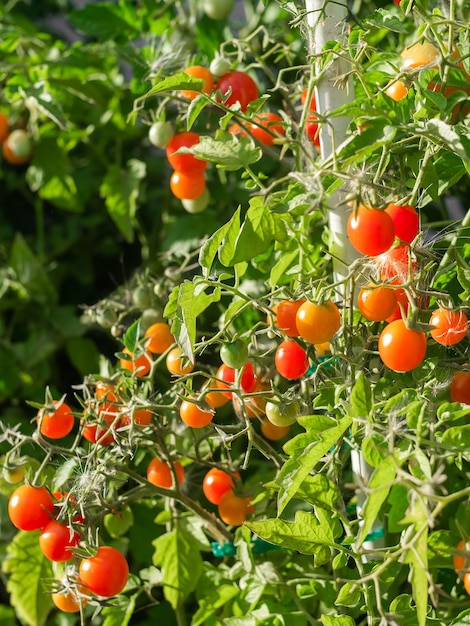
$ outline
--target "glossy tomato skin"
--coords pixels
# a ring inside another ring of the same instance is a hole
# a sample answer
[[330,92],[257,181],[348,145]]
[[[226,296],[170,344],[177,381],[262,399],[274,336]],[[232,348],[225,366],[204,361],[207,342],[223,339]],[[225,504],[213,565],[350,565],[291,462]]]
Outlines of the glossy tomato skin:
[[278,426],[274,424],[268,419],[261,419],[261,432],[264,437],[270,441],[279,441],[285,438],[289,433],[291,429],[291,425],[282,426]]
[[410,257],[410,249],[408,245],[404,244],[400,244],[391,248],[384,253],[377,256],[376,260],[381,276],[383,280],[393,280],[394,284],[402,284],[408,281],[410,272],[416,267],[416,263]]
[[233,490],[228,490],[221,498],[218,505],[218,509],[219,515],[224,522],[229,525],[238,526],[242,525],[246,520],[248,515],[253,512],[255,507],[251,503],[251,497],[247,496],[247,497],[238,496]]
[[331,300],[320,304],[309,301],[304,302],[299,308],[296,315],[296,326],[300,336],[311,344],[321,344],[330,341],[339,329],[341,324],[341,316],[338,308]]
[[165,148],[174,135],[173,127],[171,123],[166,121],[157,121],[152,124],[149,130],[148,138],[150,142],[153,146],[161,148]]
[[470,555],[467,548],[467,543],[465,540],[461,540],[456,548],[457,553],[453,556],[453,562],[455,571],[459,576],[462,570],[468,570],[470,566]]
[[377,256],[387,251],[392,245],[395,239],[395,231],[392,219],[385,211],[373,208],[361,204],[349,215],[347,226],[348,237],[353,247],[359,252],[364,255],[371,256]]
[[[237,371],[223,363],[217,371],[216,375],[217,381],[217,387],[220,389],[229,389],[236,384],[237,376]],[[254,391],[258,380],[252,363],[248,361],[243,367],[240,377],[240,388],[245,393],[250,393]],[[233,395],[231,391],[222,392],[230,399]]]
[[454,375],[451,381],[450,388],[450,397],[452,402],[459,402],[465,404],[470,404],[470,371],[457,371]]
[[[224,104],[229,107],[239,102],[242,111],[246,111],[249,103],[258,98],[259,94],[258,88],[254,80],[245,72],[235,70],[226,73],[220,77],[216,85],[216,90],[220,92],[224,98]],[[231,91],[230,95],[225,100],[225,95],[229,93]]]
[[379,340],[379,354],[382,361],[389,369],[398,372],[405,372],[413,370],[421,364],[424,359],[426,354],[427,344],[425,333],[416,331],[408,328],[402,319],[389,323],[384,329],[380,335]]
[[239,369],[243,367],[248,360],[249,352],[248,347],[244,341],[240,338],[233,341],[222,344],[220,351],[220,357],[224,364],[233,369]]
[[200,142],[200,136],[196,133],[189,131],[175,134],[166,146],[166,155],[169,162],[173,169],[187,175],[194,174],[201,174],[207,169],[207,162],[197,158],[191,154],[175,154],[180,148],[190,148]]
[[195,99],[201,92],[208,94],[212,91],[214,81],[211,72],[206,68],[202,66],[198,65],[194,65],[189,67],[184,70],[184,73],[192,77],[199,79],[203,81],[203,85],[201,91],[189,90],[182,90],[182,95],[190,100]]
[[388,215],[392,218],[395,230],[395,234],[402,242],[411,243],[417,236],[420,230],[420,222],[418,212],[410,205],[398,205],[391,203],[385,210]]
[[14,526],[20,530],[29,531],[39,530],[46,526],[53,516],[54,507],[52,495],[45,487],[34,487],[30,485],[21,485],[11,494],[8,505],[8,511],[9,517]]
[[[218,505],[223,495],[229,491],[235,489],[235,484],[232,475],[218,468],[213,468],[208,471],[203,480],[203,492],[208,501],[213,504]],[[240,473],[235,472],[236,479],[240,480]]]
[[360,290],[358,296],[358,309],[365,318],[370,321],[385,321],[395,312],[397,305],[397,299],[396,290],[390,287],[369,285]]
[[286,335],[290,337],[298,337],[299,333],[296,322],[297,313],[299,309],[305,301],[304,299],[294,301],[290,300],[284,300],[279,303],[277,307],[275,320],[274,321],[274,325],[282,331]]
[[74,590],[70,589],[55,593],[53,593],[51,597],[54,604],[57,608],[63,612],[70,613],[77,613],[88,604],[89,591],[82,585],[78,585],[80,595]]
[[136,356],[126,347],[121,351],[130,358],[120,358],[120,366],[138,377],[146,376],[150,371],[153,362],[149,351],[145,351]]
[[182,353],[179,347],[175,347],[170,350],[167,355],[166,360],[166,366],[168,370],[172,375],[179,376],[187,374],[193,371],[195,364],[189,361]]
[[41,531],[39,539],[39,545],[42,552],[49,560],[57,562],[65,562],[73,559],[73,548],[77,546],[81,536],[67,525],[51,519],[46,526]]
[[206,426],[211,423],[214,417],[214,411],[200,406],[194,402],[191,402],[187,400],[183,400],[179,410],[182,421],[188,426],[194,428],[201,428]]
[[128,563],[125,558],[119,551],[112,547],[108,546],[100,546],[97,551],[95,556],[82,560],[79,567],[80,580],[91,592],[99,596],[106,597],[111,597],[120,593],[124,588],[127,582],[129,573]]
[[[149,464],[147,468],[147,480],[152,484],[159,487],[169,489],[173,488],[173,475],[169,464],[156,457]],[[175,461],[173,465],[178,484],[180,484],[184,481],[185,472],[184,468],[179,461]]]
[[269,146],[273,145],[275,138],[285,135],[285,130],[282,118],[277,114],[270,112],[265,113],[260,113],[255,115],[249,127],[251,133],[262,145]]
[[41,434],[51,439],[59,439],[64,437],[70,433],[74,425],[74,417],[70,407],[64,402],[60,403],[56,401],[53,401],[54,408],[45,407],[38,412],[38,423]]
[[170,188],[174,196],[181,200],[195,200],[203,195],[206,189],[206,181],[204,173],[194,173],[189,174],[179,171],[174,171],[170,178]]
[[403,60],[403,69],[417,69],[425,67],[437,67],[440,57],[439,50],[431,43],[426,41],[422,43],[418,42],[408,47],[401,52],[401,56]]
[[146,329],[144,336],[147,340],[145,346],[147,350],[153,354],[162,354],[168,350],[175,342],[174,336],[172,335],[170,327],[166,322],[158,322],[153,324]]
[[268,401],[266,404],[265,411],[267,419],[274,425],[278,427],[285,427],[295,423],[300,414],[300,404],[296,399],[291,401],[281,402]]
[[436,342],[445,346],[455,345],[464,339],[468,331],[468,319],[466,315],[463,311],[455,311],[443,308],[439,308],[432,313],[429,324],[435,327],[431,331],[431,335]]
[[404,82],[400,80],[397,80],[392,83],[389,86],[385,91],[385,94],[393,100],[397,102],[403,99],[408,93],[408,89]]
[[280,375],[289,380],[297,380],[306,374],[309,367],[309,363],[306,352],[295,340],[291,339],[292,340],[285,340],[277,347],[275,355],[275,365],[277,370]]

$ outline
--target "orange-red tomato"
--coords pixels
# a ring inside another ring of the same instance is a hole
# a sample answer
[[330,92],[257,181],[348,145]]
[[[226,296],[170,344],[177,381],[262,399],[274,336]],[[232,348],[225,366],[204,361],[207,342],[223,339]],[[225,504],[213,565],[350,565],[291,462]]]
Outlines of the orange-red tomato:
[[309,363],[306,352],[293,338],[280,343],[276,350],[275,357],[275,365],[276,369],[280,375],[289,380],[297,380],[306,374],[309,367]]
[[285,135],[285,130],[281,116],[275,113],[269,112],[265,113],[261,113],[254,115],[252,122],[249,127],[250,132],[258,141],[264,145],[269,146],[273,144],[276,137],[283,136]]
[[137,377],[142,377],[147,375],[150,371],[152,364],[152,360],[150,352],[146,351],[140,354],[135,358],[133,353],[131,353],[129,349],[126,347],[121,351],[125,354],[129,355],[130,359],[120,358],[120,364],[122,368],[132,373],[135,373]]
[[170,327],[166,322],[159,322],[154,324],[153,324],[147,328],[144,335],[147,340],[145,344],[146,349],[153,354],[162,354],[168,350],[175,342],[175,340],[171,332]]
[[274,325],[281,330],[282,330],[285,335],[293,337],[299,336],[299,332],[296,323],[296,316],[300,306],[306,301],[303,299],[294,301],[288,300],[281,301],[277,306],[276,317],[274,321]]
[[50,560],[56,562],[65,562],[70,560],[74,557],[73,549],[77,546],[81,536],[69,526],[61,523],[55,520],[50,520],[47,524],[41,531],[39,539],[39,546],[42,553]]
[[124,426],[131,424],[132,420],[135,425],[142,426],[146,426],[150,424],[152,420],[153,415],[151,410],[144,408],[137,408],[130,414],[126,413],[121,416],[121,425]]
[[45,487],[36,487],[24,484],[17,488],[10,496],[8,506],[8,513],[10,520],[15,527],[21,530],[30,531],[42,529],[52,519],[54,507],[52,495]]
[[[246,111],[248,104],[252,101],[257,99],[259,95],[259,90],[254,80],[245,72],[234,70],[223,74],[219,79],[216,85],[216,89],[221,93],[224,98],[224,104],[229,107],[239,102],[242,111]],[[229,93],[228,97],[224,97]]]
[[447,346],[454,345],[458,343],[464,339],[468,330],[468,319],[466,315],[463,311],[455,311],[443,308],[439,308],[432,313],[429,324],[435,327],[430,334],[437,343]]
[[69,406],[63,402],[53,401],[54,407],[46,406],[38,411],[37,421],[41,434],[51,439],[59,439],[64,437],[70,433],[74,425],[74,417]]
[[356,210],[351,213],[348,219],[347,230],[349,239],[353,247],[363,255],[372,256],[377,256],[387,251],[392,245],[395,239],[395,230],[392,218],[383,210],[367,207],[360,203]]
[[5,139],[2,146],[2,152],[5,160],[14,165],[20,165],[28,163],[31,160],[33,148],[31,138],[25,130],[21,129],[18,129],[11,132]]
[[470,371],[457,371],[453,376],[450,386],[450,397],[452,402],[459,402],[465,404],[470,404]]
[[[314,111],[318,110],[317,109],[315,93],[316,92],[312,91],[311,100],[310,98],[309,106],[309,110]],[[307,100],[309,88],[305,88],[302,92],[301,97],[301,103],[304,107]]]
[[309,343],[318,344],[329,342],[340,328],[341,320],[339,309],[332,301],[327,301],[321,304],[305,301],[299,308],[296,315],[296,325],[299,335]]
[[3,114],[0,113],[0,144],[3,144],[9,133],[9,121],[7,116]]
[[464,588],[468,595],[470,595],[470,572],[464,574],[463,579]]
[[[232,475],[218,468],[213,468],[208,471],[203,480],[203,492],[208,501],[213,504],[218,505],[223,495],[229,491],[234,489],[235,487],[234,481]],[[235,471],[234,475],[239,481],[241,477],[239,473]]]
[[80,579],[87,588],[94,594],[104,597],[110,597],[119,594],[124,588],[127,582],[129,573],[128,563],[123,555],[115,548],[108,546],[100,546],[94,556],[82,560],[79,567],[79,573]]
[[453,558],[453,562],[456,573],[460,575],[463,569],[468,570],[470,566],[470,555],[466,547],[466,541],[461,540],[457,546],[457,551]]
[[207,161],[196,158],[193,154],[177,153],[181,148],[190,148],[200,142],[200,136],[196,133],[189,131],[175,134],[168,143],[166,149],[166,155],[169,162],[173,169],[187,175],[192,174],[201,174],[207,169]]
[[[225,393],[221,392],[218,386],[216,381],[213,379],[204,383],[202,390],[205,393],[204,398],[205,402],[213,409],[219,408],[223,406],[229,402],[229,397]],[[213,389],[219,389],[219,391],[213,391],[205,392],[206,388]]]
[[403,65],[404,69],[419,69],[425,67],[437,67],[440,58],[440,54],[437,48],[431,43],[426,41],[422,43],[418,42],[408,47],[402,51],[401,56],[403,60]]
[[426,336],[425,333],[416,331],[408,328],[403,320],[397,320],[388,324],[381,333],[379,339],[379,354],[382,361],[389,369],[399,372],[407,372],[419,366],[425,358],[427,346]]
[[318,148],[320,147],[320,134],[319,129],[318,118],[313,114],[309,114],[306,119],[305,126],[305,131],[308,137],[312,144]]
[[207,94],[211,92],[213,87],[214,81],[213,77],[210,71],[206,68],[202,66],[198,65],[194,65],[189,67],[184,70],[184,73],[195,78],[203,80],[203,85],[201,91],[189,90],[182,90],[181,92],[183,96],[191,100],[195,99],[198,95],[202,92]]
[[171,374],[179,376],[191,373],[196,365],[189,361],[182,353],[179,347],[175,347],[167,354],[166,361],[166,366],[168,370]]
[[418,234],[420,229],[419,216],[416,210],[411,205],[398,205],[390,203],[385,210],[388,215],[392,218],[395,230],[395,234],[402,242],[410,243],[415,239]]
[[85,607],[88,603],[89,590],[83,585],[78,583],[77,590],[69,589],[57,592],[52,594],[52,600],[55,606],[60,610],[67,613],[74,613],[78,612]]
[[228,490],[221,498],[218,505],[218,510],[220,518],[228,525],[239,526],[245,522],[250,513],[254,512],[255,508],[251,503],[251,496],[243,497],[236,495],[233,490]]
[[[156,457],[149,463],[147,470],[147,480],[154,485],[163,488],[170,489],[174,486],[173,477],[173,473],[169,464]],[[174,461],[173,464],[174,471],[176,475],[177,483],[180,484],[184,481],[185,472],[184,468],[179,461]]]
[[194,200],[202,196],[206,188],[206,181],[204,172],[187,174],[180,171],[174,171],[170,178],[170,188],[175,197],[181,200]]
[[385,91],[385,94],[393,100],[397,102],[401,100],[406,96],[408,92],[408,88],[403,81],[397,80],[392,83],[389,86]]
[[385,280],[389,280],[393,279],[394,284],[400,285],[407,281],[411,272],[416,268],[416,262],[410,258],[410,249],[408,245],[404,244],[400,244],[391,248],[384,253],[377,256],[376,260],[381,276]]
[[[247,362],[241,370],[240,379],[240,388],[245,393],[250,393],[254,391],[258,381],[252,362]],[[235,385],[237,377],[235,370],[224,363],[218,368],[216,375],[216,384],[219,389],[229,389]],[[223,392],[229,398],[233,397],[231,391]]]
[[187,400],[183,400],[179,410],[182,421],[188,426],[194,428],[201,428],[206,426],[213,420],[214,412],[212,409],[205,409],[194,402],[191,402]]
[[110,402],[120,402],[120,397],[116,392],[115,394],[116,389],[115,385],[107,383],[103,381],[98,381],[95,388],[95,395],[98,400],[104,399]]
[[357,304],[360,312],[367,320],[374,321],[382,321],[386,320],[394,313],[397,306],[397,301],[396,290],[385,286],[380,286],[368,285],[359,291]]
[[114,441],[113,429],[119,428],[120,424],[120,412],[118,407],[112,402],[105,402],[98,406],[96,412],[98,423],[94,423],[84,422],[82,432],[82,436],[91,443],[96,443],[100,445],[111,445]]
[[284,426],[278,426],[274,424],[268,419],[263,419],[261,422],[261,431],[264,437],[269,440],[273,441],[277,441],[283,439],[289,434],[291,427],[290,425]]

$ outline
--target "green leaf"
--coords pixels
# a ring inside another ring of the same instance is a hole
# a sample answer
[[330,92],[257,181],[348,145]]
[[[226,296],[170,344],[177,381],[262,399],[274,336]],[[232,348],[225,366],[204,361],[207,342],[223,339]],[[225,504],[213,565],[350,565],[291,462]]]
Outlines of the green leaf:
[[397,467],[397,462],[393,456],[389,456],[374,470],[368,482],[367,489],[368,494],[366,500],[363,511],[363,524],[358,539],[359,543],[362,543],[370,532],[379,515],[381,508],[389,493],[396,475]]
[[401,626],[418,626],[416,610],[411,603],[412,599],[410,595],[406,594],[403,594],[392,600],[390,604],[390,613],[398,615],[398,624]]
[[392,487],[388,499],[390,505],[390,509],[388,515],[388,528],[389,532],[396,533],[402,532],[406,525],[404,521],[409,504],[408,499],[408,489],[403,485],[397,484]]
[[153,543],[155,550],[153,557],[153,563],[161,567],[163,574],[163,590],[166,599],[174,609],[178,608],[196,587],[202,571],[202,559],[194,539],[181,525],[177,523],[174,530],[157,538]]
[[129,623],[135,611],[136,601],[137,596],[133,595],[129,597],[122,595],[120,595],[112,606],[108,606],[103,609],[103,615],[105,618],[103,622],[103,626],[127,626]]
[[127,163],[127,167],[124,169],[115,164],[111,164],[108,169],[107,173],[100,187],[100,194],[105,200],[106,205],[110,215],[128,242],[133,242],[133,222],[135,215],[140,185],[140,181],[146,176],[146,167],[145,163],[136,159],[130,159]]
[[465,458],[470,458],[470,424],[461,425],[452,427],[446,429],[442,436],[442,443],[443,443],[457,451],[465,453]]
[[338,606],[343,606],[354,607],[359,604],[362,595],[361,590],[358,584],[353,582],[348,582],[343,585],[340,589],[335,603]]
[[364,456],[365,460],[370,466],[375,467],[379,466],[386,457],[387,459],[389,452],[389,447],[387,441],[378,435],[374,435],[365,438],[362,443],[361,450]]
[[220,243],[218,250],[219,261],[226,267],[232,266],[232,259],[234,258],[237,238],[240,232],[240,219],[241,209],[239,206],[226,226],[228,226],[223,239]]
[[191,76],[183,72],[178,73],[173,75],[159,80],[153,86],[145,95],[144,97],[148,97],[166,91],[186,90],[201,91],[204,84],[203,80]]
[[89,4],[82,9],[70,12],[68,16],[74,26],[80,31],[88,35],[95,36],[101,39],[117,39],[134,35],[140,35],[140,22],[138,15],[135,11],[127,15],[120,7],[113,4],[105,2],[93,5]]
[[9,264],[11,268],[15,273],[16,279],[25,289],[27,297],[37,300],[38,302],[51,304],[57,300],[57,295],[54,288],[42,266],[26,242],[21,233],[17,233],[14,238],[10,253]]
[[321,523],[313,513],[298,510],[296,513],[294,522],[287,522],[278,518],[255,522],[246,522],[245,524],[250,530],[263,539],[276,545],[280,545],[284,547],[296,550],[304,554],[314,555],[322,546],[332,546],[336,545],[335,539],[332,527],[327,523]]
[[[280,488],[278,500],[278,512],[281,513],[292,498],[296,496],[297,490],[319,461],[342,436],[352,423],[352,419],[349,415],[337,421],[323,416],[306,416],[298,419],[298,423],[308,431],[306,433],[298,435],[286,443],[284,448],[291,458],[285,462],[276,480]],[[320,425],[327,426],[323,429]]]
[[[199,96],[193,99],[190,104],[187,111],[187,129],[189,132],[196,121],[202,111],[210,102],[206,97]],[[203,83],[203,81],[199,82]],[[202,83],[201,87],[202,89]]]
[[399,17],[387,10],[380,8],[375,11],[371,16],[365,19],[365,23],[375,28],[383,28],[395,32],[406,34],[409,32]]
[[355,626],[355,621],[352,617],[348,616],[333,616],[322,614],[321,619],[323,626]]
[[299,256],[299,250],[297,247],[293,250],[282,254],[271,270],[268,283],[272,288],[282,283],[283,279],[285,279],[289,268],[295,263]]
[[[414,542],[408,550],[403,561],[410,564],[410,580],[412,587],[412,593],[416,606],[418,626],[426,626],[426,621],[428,605],[428,586],[429,586],[427,574],[428,570],[427,552],[428,538],[428,526],[427,513],[422,500],[415,500],[411,514],[415,521],[413,525],[406,532],[406,539]],[[417,533],[412,538],[412,532]]]
[[299,487],[297,491],[296,497],[302,499],[310,504],[319,506],[331,510],[336,502],[340,499],[341,495],[336,485],[325,476],[322,474],[318,474],[310,475],[309,473]]
[[344,168],[351,164],[359,162],[360,159],[368,156],[374,152],[380,149],[385,145],[392,143],[397,133],[397,129],[389,125],[387,120],[377,120],[373,126],[366,128],[359,134],[347,138],[338,148],[335,155],[341,158]]
[[206,590],[204,596],[198,599],[199,607],[193,617],[191,622],[192,626],[203,626],[207,623],[207,619],[218,611],[222,607],[227,604],[241,593],[237,585],[231,584],[223,584],[216,587],[212,586]]
[[191,153],[200,158],[216,164],[218,168],[225,169],[229,171],[236,171],[243,168],[246,168],[260,160],[262,156],[262,151],[260,147],[256,146],[250,138],[243,136],[237,136],[230,133],[224,133],[220,140],[207,136],[202,136],[199,142],[186,151]]
[[39,547],[39,531],[28,532],[20,531],[6,547],[7,557],[4,563],[3,569],[8,574],[7,589],[10,595],[10,601],[20,619],[29,626],[42,626],[46,621],[48,615],[53,605],[50,595],[44,591],[43,581],[53,577],[51,562],[43,555]]
[[373,402],[371,385],[363,372],[360,372],[358,377],[351,391],[350,399],[352,411],[354,416],[364,418],[368,417],[373,407]]
[[32,109],[36,109],[45,116],[52,120],[61,130],[65,130],[67,126],[66,118],[63,110],[57,98],[47,90],[45,83],[38,83],[35,85],[30,87],[22,88],[21,91],[24,98],[28,100],[28,107]]
[[457,616],[450,624],[450,626],[470,626],[470,609],[466,609],[458,615]]
[[443,121],[436,118],[433,118],[426,123],[426,131],[433,139],[436,137],[440,139],[448,148],[452,152],[458,155],[465,164],[470,164],[470,142],[468,138],[461,134],[455,126],[451,126]]
[[210,275],[212,266],[215,258],[218,253],[220,247],[225,240],[226,236],[230,229],[232,221],[234,218],[239,220],[239,208],[230,221],[215,232],[202,246],[199,253],[199,262],[204,271],[204,276],[207,277]]
[[0,605],[0,626],[16,626],[17,622],[14,609],[10,606]]
[[448,530],[438,530],[429,534],[428,539],[428,560],[430,568],[446,568],[454,571],[453,557],[456,552],[456,547],[461,539],[455,535],[456,534]]
[[132,354],[136,352],[137,347],[140,333],[140,321],[139,319],[132,323],[131,325],[127,330],[123,338],[124,344],[127,349]]
[[455,254],[457,269],[457,275],[458,281],[464,290],[463,294],[460,295],[461,299],[467,299],[470,292],[470,266],[456,249]]

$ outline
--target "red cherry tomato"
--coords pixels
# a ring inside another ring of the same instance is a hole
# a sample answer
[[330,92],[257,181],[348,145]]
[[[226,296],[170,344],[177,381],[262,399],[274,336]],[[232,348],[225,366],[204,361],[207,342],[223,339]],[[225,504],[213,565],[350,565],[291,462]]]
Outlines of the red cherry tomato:
[[383,280],[393,280],[394,284],[400,285],[404,283],[408,280],[410,272],[416,267],[417,263],[410,258],[410,249],[408,245],[404,244],[399,245],[391,248],[384,253],[376,256],[376,262]]
[[437,343],[447,346],[455,345],[464,339],[468,330],[468,319],[466,315],[463,311],[456,311],[440,308],[433,312],[429,324],[435,327],[430,334]]
[[38,530],[46,526],[53,516],[54,506],[52,495],[45,487],[36,487],[29,485],[21,485],[11,494],[8,505],[8,511],[9,517],[13,525],[21,530],[28,531]]
[[[248,361],[243,367],[240,378],[240,388],[245,393],[250,393],[254,391],[258,380],[252,363]],[[222,364],[217,371],[216,376],[217,379],[216,384],[219,389],[229,389],[235,385],[237,379],[237,375],[236,371],[225,364]],[[223,392],[227,397],[232,398],[232,392],[228,391],[227,392]]]
[[224,522],[229,525],[238,526],[242,525],[246,520],[247,516],[254,511],[255,507],[251,503],[251,496],[243,497],[239,496],[232,490],[228,490],[221,498],[218,505],[218,509],[219,515]]
[[[312,111],[316,111],[317,109],[315,93],[316,92],[312,91],[311,100],[310,98],[309,106],[309,110]],[[301,98],[301,103],[304,107],[307,100],[309,88],[306,88],[302,91]]]
[[[213,468],[208,471],[204,478],[202,487],[204,494],[208,501],[216,505],[218,505],[223,495],[227,492],[234,489],[235,487],[234,481],[232,475],[224,471],[217,468]],[[240,474],[236,472],[234,474],[240,481]]]
[[[169,489],[173,488],[173,474],[171,470],[171,466],[167,463],[156,457],[149,464],[147,468],[147,480],[152,484],[159,487]],[[180,484],[184,481],[185,472],[184,468],[179,461],[175,461],[173,465],[178,484]]]
[[41,434],[48,438],[55,439],[63,438],[70,433],[74,425],[74,417],[69,406],[63,402],[53,401],[54,408],[46,406],[38,411],[38,415],[37,420]]
[[419,216],[415,209],[409,205],[402,205],[390,204],[385,210],[388,215],[392,218],[395,230],[395,234],[402,242],[411,243],[418,234],[420,229]]
[[[216,90],[220,92],[224,98],[224,104],[229,107],[239,102],[242,111],[246,111],[249,103],[258,98],[259,94],[258,88],[255,82],[247,73],[240,71],[230,71],[220,77],[216,85]],[[225,99],[225,97],[230,91],[230,95]]]
[[191,154],[175,154],[179,149],[191,147],[200,142],[200,137],[197,133],[191,132],[183,132],[173,136],[166,146],[166,154],[169,162],[173,169],[186,174],[201,174],[207,169],[207,162],[197,158]]
[[379,354],[382,361],[389,369],[399,372],[406,372],[412,370],[420,365],[425,358],[427,346],[426,337],[425,333],[416,331],[408,328],[403,320],[397,320],[388,324],[381,333],[379,339]]
[[392,219],[385,211],[373,208],[360,204],[357,209],[350,214],[347,225],[347,230],[350,242],[354,248],[362,254],[369,256],[376,256],[387,251],[393,243],[395,238],[395,231]]
[[358,295],[358,307],[360,312],[367,320],[374,321],[382,321],[386,320],[394,313],[397,306],[397,299],[396,290],[389,287],[369,285],[361,289]]
[[93,593],[99,596],[106,597],[114,596],[120,593],[124,588],[127,582],[129,573],[128,563],[123,555],[119,551],[112,547],[108,546],[100,546],[94,556],[82,560],[79,567],[79,574],[81,582]]
[[72,549],[77,546],[80,539],[80,535],[66,524],[62,524],[55,520],[50,520],[46,526],[41,531],[39,539],[39,545],[42,552],[49,560],[57,562],[63,562],[71,560],[74,557]]
[[285,135],[285,130],[282,118],[277,114],[268,112],[266,113],[260,113],[255,115],[249,127],[251,134],[261,143],[266,146],[269,146],[273,144],[276,137],[283,136]]
[[189,174],[185,174],[184,172],[174,171],[170,179],[170,188],[175,197],[181,200],[194,200],[200,197],[204,194],[206,187],[205,173]]
[[281,301],[277,306],[276,315],[274,322],[274,325],[281,330],[286,335],[292,337],[299,337],[299,332],[296,323],[296,316],[299,309],[306,300],[301,299],[296,301],[286,300]]
[[454,374],[450,386],[450,398],[452,402],[457,402],[470,405],[470,371],[459,371]]
[[306,352],[295,340],[284,340],[278,347],[275,354],[275,365],[277,370],[280,375],[289,380],[295,380],[300,378],[305,375],[309,367],[309,363]]

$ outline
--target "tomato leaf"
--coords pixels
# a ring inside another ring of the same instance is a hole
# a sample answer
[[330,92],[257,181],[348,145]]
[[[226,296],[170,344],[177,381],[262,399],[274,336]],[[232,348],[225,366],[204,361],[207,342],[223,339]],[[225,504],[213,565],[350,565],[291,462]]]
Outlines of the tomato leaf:
[[103,622],[103,626],[127,626],[129,623],[135,610],[137,596],[133,595],[129,597],[120,594],[114,601],[112,606],[108,606],[103,609],[103,615],[105,618]]
[[342,436],[352,423],[352,418],[348,415],[338,421],[322,416],[307,416],[299,418],[298,422],[307,432],[296,436],[285,444],[284,449],[291,457],[285,462],[275,482],[280,486],[278,501],[278,512],[280,515],[291,499],[296,496],[297,490],[319,461]]
[[202,561],[197,543],[191,535],[181,524],[177,524],[173,531],[157,538],[153,543],[155,550],[153,557],[154,564],[162,568],[163,576],[163,590],[166,599],[176,610],[195,588],[202,571]]
[[389,456],[374,470],[368,482],[367,489],[368,493],[362,514],[364,521],[359,534],[358,539],[359,546],[366,539],[378,517],[382,506],[386,499],[390,491],[397,469],[397,462],[393,456]]
[[353,582],[348,582],[343,585],[340,589],[335,603],[338,606],[345,606],[354,607],[360,602],[362,594],[361,595],[361,590],[358,584]]
[[88,35],[94,36],[103,40],[110,39],[117,39],[140,34],[141,30],[141,25],[138,14],[135,10],[131,11],[128,5],[124,10],[123,3],[118,4],[104,3],[92,5],[87,5],[82,9],[72,11],[68,16],[74,26],[80,31]]
[[13,286],[19,291],[24,290],[23,297],[45,303],[49,303],[57,301],[57,294],[41,264],[32,251],[23,237],[21,233],[16,233],[10,252],[9,265],[15,274],[15,278],[18,283]]
[[470,165],[470,142],[468,138],[463,135],[454,127],[437,118],[433,118],[426,123],[426,131],[433,138],[437,137],[444,143],[449,150],[460,157],[467,167],[467,171],[470,171],[468,166]]
[[355,417],[367,418],[371,412],[373,407],[372,389],[370,383],[362,371],[360,372],[356,381],[352,389],[350,398],[352,411]]
[[243,136],[235,136],[229,133],[224,133],[217,139],[207,136],[202,136],[199,142],[189,149],[183,150],[193,154],[199,158],[215,163],[218,168],[234,171],[244,168],[246,168],[260,160],[262,156],[262,151],[260,147],[256,146],[250,138]]
[[186,90],[201,91],[205,82],[201,79],[193,77],[183,72],[180,72],[172,76],[165,77],[157,82],[153,86],[143,97],[148,97],[165,91],[182,90]]
[[470,624],[470,609],[466,609],[458,615],[457,616],[450,624],[450,626],[469,626]]
[[352,617],[341,615],[343,616],[333,616],[322,614],[321,619],[323,626],[354,626],[356,622]]
[[29,626],[42,626],[46,621],[49,612],[53,605],[50,595],[44,591],[43,581],[53,577],[51,562],[41,552],[38,541],[39,531],[29,532],[20,531],[15,536],[11,543],[7,545],[7,555],[3,569],[8,574],[7,589],[10,595],[10,601],[21,620]]
[[410,548],[405,552],[404,562],[410,564],[410,580],[412,587],[412,593],[416,606],[418,626],[426,626],[427,611],[428,605],[427,601],[428,597],[428,579],[427,575],[428,569],[427,551],[428,539],[428,526],[427,513],[424,504],[421,499],[416,499],[414,503],[410,514],[414,519],[414,524],[405,531],[405,536],[403,540],[410,543]]

